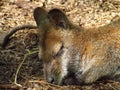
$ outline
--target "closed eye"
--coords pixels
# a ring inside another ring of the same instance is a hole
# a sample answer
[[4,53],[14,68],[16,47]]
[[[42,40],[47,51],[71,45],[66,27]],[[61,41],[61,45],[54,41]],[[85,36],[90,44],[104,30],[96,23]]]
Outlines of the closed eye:
[[62,43],[61,47],[55,56],[56,57],[58,57],[62,55],[64,46],[63,45]]

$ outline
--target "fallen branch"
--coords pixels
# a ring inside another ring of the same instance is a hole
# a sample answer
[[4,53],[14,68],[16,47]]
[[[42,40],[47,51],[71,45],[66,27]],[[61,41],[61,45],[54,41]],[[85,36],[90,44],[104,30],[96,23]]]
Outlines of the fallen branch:
[[19,87],[17,85],[13,84],[0,84],[0,90],[9,90],[7,89],[12,90],[19,90]]
[[62,86],[57,85],[49,83],[43,81],[35,80],[31,80],[28,82],[33,83],[37,83],[47,85],[58,88],[62,88]]
[[21,87],[23,86],[17,83],[17,78],[19,71],[25,60],[28,56],[33,54],[38,53],[38,50],[32,51],[32,52],[28,50],[28,51],[27,55],[26,53],[22,61],[19,65],[15,74],[14,83],[16,85],[20,87]]

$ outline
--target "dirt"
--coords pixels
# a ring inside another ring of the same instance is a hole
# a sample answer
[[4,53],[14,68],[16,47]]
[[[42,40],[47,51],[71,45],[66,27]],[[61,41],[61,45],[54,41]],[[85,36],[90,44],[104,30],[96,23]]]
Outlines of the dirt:
[[[33,29],[31,30],[25,29],[27,30],[21,30],[16,33],[11,37],[9,42],[5,49],[4,49],[0,47],[0,90],[6,89],[13,90],[19,90],[17,89],[24,90],[75,90],[120,90],[120,82],[112,81],[108,80],[102,81],[98,81],[90,85],[79,85],[59,86],[47,83],[44,79],[43,72],[43,64],[42,60],[39,60],[38,55],[38,42],[37,29]],[[116,18],[119,18],[120,14],[120,0],[0,0],[0,44],[1,44],[5,35],[10,32],[10,30],[16,26],[28,24],[31,24],[36,25],[34,20],[33,17],[33,12],[34,8],[43,6],[44,7],[48,10],[52,9],[53,8],[58,8],[64,11],[68,17],[71,21],[73,23],[80,26],[87,28],[99,27],[108,24],[112,21],[116,20]],[[19,87],[19,84],[23,86]]]

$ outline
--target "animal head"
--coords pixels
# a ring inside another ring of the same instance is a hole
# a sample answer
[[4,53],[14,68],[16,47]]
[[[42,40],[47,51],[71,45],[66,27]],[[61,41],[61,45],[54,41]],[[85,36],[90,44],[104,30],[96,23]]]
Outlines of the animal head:
[[[68,67],[70,67],[69,63],[70,61],[68,60],[72,60],[75,56],[75,58],[79,58],[79,55],[78,57],[74,55],[76,54],[74,53],[78,53],[73,50],[75,49],[73,43],[74,39],[73,41],[74,36],[73,32],[74,31],[69,29],[72,28],[68,19],[64,13],[58,9],[53,9],[48,12],[43,8],[41,8],[39,7],[34,10],[34,18],[39,29],[39,37],[40,41],[39,48],[39,57],[42,58],[42,59],[44,63],[44,73],[47,81],[51,83],[58,84],[60,85],[63,84],[64,79],[68,76],[69,72]],[[74,69],[73,71],[75,71]]]
[[120,51],[119,44],[120,36],[119,38],[120,32],[120,27],[119,29],[120,21],[120,20],[117,21],[103,27],[101,27],[97,29],[91,29],[87,30],[82,28],[79,28],[71,24],[64,13],[58,9],[53,9],[48,12],[44,9],[39,7],[34,10],[34,16],[37,26],[39,29],[39,42],[40,40],[39,47],[39,57],[43,59],[44,65],[44,72],[46,79],[48,82],[60,85],[70,83],[68,84],[73,84],[77,82],[78,82],[78,84],[84,83],[89,84],[87,83],[92,83],[99,79],[103,78],[101,77],[106,77],[110,78],[115,79],[115,78],[119,71],[120,63]]

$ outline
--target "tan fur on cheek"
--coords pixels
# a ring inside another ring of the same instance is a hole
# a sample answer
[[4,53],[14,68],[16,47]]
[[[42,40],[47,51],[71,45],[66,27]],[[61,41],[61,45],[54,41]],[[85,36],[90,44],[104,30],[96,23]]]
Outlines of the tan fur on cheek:
[[61,61],[58,59],[59,60],[55,59],[57,60],[53,60],[51,64],[51,74],[53,75],[54,79],[54,83],[56,84],[60,84],[62,79],[61,74]]
[[60,68],[61,64],[59,60],[54,60],[56,59],[52,60],[51,65],[51,72],[55,74],[60,74],[61,73],[60,69],[61,71],[61,66]]

